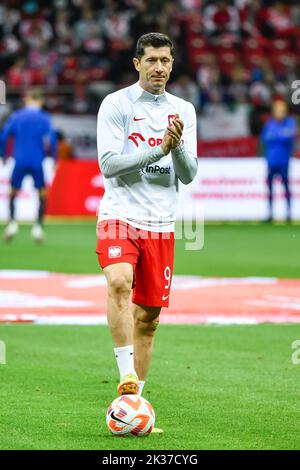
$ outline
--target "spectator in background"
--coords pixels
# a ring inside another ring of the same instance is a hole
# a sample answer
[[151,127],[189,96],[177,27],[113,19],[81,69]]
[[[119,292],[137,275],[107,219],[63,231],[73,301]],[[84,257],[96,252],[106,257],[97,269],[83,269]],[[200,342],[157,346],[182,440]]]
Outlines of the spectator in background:
[[137,3],[135,11],[131,19],[130,24],[130,35],[135,43],[139,37],[143,34],[156,30],[156,20],[155,16],[152,12],[148,7],[146,0],[142,0]]
[[296,121],[288,115],[288,105],[282,100],[277,100],[273,102],[272,116],[263,129],[262,138],[264,146],[264,153],[267,161],[268,171],[267,181],[269,194],[269,216],[267,221],[273,221],[273,181],[275,176],[280,176],[285,189],[285,193],[287,205],[287,211],[286,220],[291,221],[291,196],[289,184],[289,163],[293,150],[293,146],[297,131]]
[[74,160],[74,155],[72,146],[70,141],[66,139],[65,134],[61,131],[57,131],[57,157],[58,161],[67,161]]
[[179,0],[180,5],[183,10],[188,11],[192,10],[193,11],[201,8],[203,1],[201,0]]
[[24,57],[18,57],[14,65],[9,68],[7,74],[7,82],[9,86],[14,87],[21,87],[31,85],[33,80],[32,79],[32,75],[28,69],[27,68],[26,61]]
[[87,40],[89,39],[90,35],[90,31],[95,31],[100,30],[100,26],[93,10],[88,7],[85,7],[82,13],[82,17],[75,23],[73,28],[74,34],[75,44],[79,46]]
[[12,64],[15,57],[20,51],[22,47],[20,40],[18,36],[18,28],[20,21],[20,13],[15,9],[10,9],[4,6],[5,5],[0,5],[0,68],[2,59],[7,66],[9,66]]
[[176,82],[173,83],[169,88],[171,93],[190,102],[194,105],[196,109],[199,109],[200,101],[200,94],[198,86],[195,83],[187,74],[183,74],[179,76]]
[[45,41],[48,42],[53,38],[53,30],[51,24],[47,20],[40,18],[36,17],[36,18],[29,19],[21,21],[19,31],[22,40],[30,47],[40,47]]
[[54,30],[56,37],[63,40],[67,39],[68,40],[72,37],[72,32],[70,20],[70,14],[68,10],[66,9],[60,9],[55,13],[54,26]]
[[198,68],[197,73],[197,81],[202,91],[209,91],[212,86],[216,86],[220,81],[220,71],[216,61],[215,55],[208,53],[203,57],[201,67]]
[[279,0],[275,0],[274,4],[269,7],[262,8],[258,13],[257,19],[260,26],[260,29],[263,35],[268,38],[295,38],[299,37],[300,31],[293,19],[291,12],[290,6],[285,4],[285,2]]
[[238,101],[240,101],[241,97],[246,97],[248,92],[248,87],[249,75],[241,62],[237,62],[237,63],[233,65],[232,69],[229,75],[230,81],[228,88],[228,92],[234,102],[239,96]]
[[123,47],[130,39],[130,20],[133,12],[129,9],[122,9],[116,1],[112,1],[109,5],[106,15],[102,16],[102,20],[105,33],[106,37],[111,41],[111,45],[112,49],[118,49]]
[[300,6],[299,4],[295,4],[291,6],[291,15],[294,20],[295,24],[299,29],[300,25]]
[[203,108],[203,115],[207,117],[209,116],[213,118],[215,116],[219,116],[227,112],[228,112],[228,106],[224,103],[222,94],[220,89],[216,87],[213,87],[208,93],[208,98],[206,103],[204,103]]
[[257,37],[259,33],[257,28],[255,24],[254,17],[257,11],[260,7],[260,0],[235,0],[234,3],[235,6],[238,10],[240,20],[240,24],[241,34],[242,38],[252,38]]
[[29,52],[28,57],[28,65],[29,69],[33,74],[36,78],[34,84],[42,84],[57,85],[57,80],[58,74],[61,68],[57,52],[54,48],[49,46],[47,41],[42,40],[37,47],[32,47]]
[[257,106],[265,104],[269,105],[271,101],[271,90],[267,83],[264,81],[264,77],[263,73],[259,70],[255,70],[252,77],[254,79],[249,87],[249,96],[251,100],[251,103]]
[[219,38],[220,43],[222,40],[224,35],[232,37],[232,42],[235,42],[239,35],[240,29],[240,18],[238,10],[235,6],[230,5],[228,1],[224,0],[218,0],[213,4],[209,4],[204,10],[203,20],[204,30],[207,36],[212,39],[215,38]]
[[15,8],[7,8],[6,6],[2,5],[0,7],[0,35],[7,35],[11,34],[15,35],[17,33],[18,29],[18,25],[20,21],[20,15],[21,17],[19,10]]
[[171,1],[167,1],[162,8],[161,13],[158,17],[158,29],[163,33],[172,36],[173,40],[179,38],[180,34],[180,27],[178,19],[179,12],[176,3]]

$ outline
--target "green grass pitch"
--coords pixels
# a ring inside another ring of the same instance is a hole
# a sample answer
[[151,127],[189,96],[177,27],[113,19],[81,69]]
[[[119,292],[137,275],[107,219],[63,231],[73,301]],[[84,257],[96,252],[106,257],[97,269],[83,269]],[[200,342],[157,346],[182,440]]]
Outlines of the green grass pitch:
[[[156,425],[164,428],[164,436],[154,435],[144,438],[113,438],[106,429],[105,414],[108,405],[116,396],[117,372],[112,352],[112,346],[107,327],[0,325],[0,340],[5,341],[7,350],[7,365],[0,365],[0,449],[269,449],[300,449],[299,366],[291,364],[292,342],[300,337],[299,325],[217,326],[160,326],[156,340],[153,360],[144,395],[154,406],[157,418]],[[273,276],[287,278],[300,278],[300,225],[211,224],[205,227],[205,248],[199,252],[184,252],[184,241],[177,240],[175,272],[179,274],[194,274],[208,276]],[[9,246],[0,241],[0,269],[42,269],[60,272],[91,273],[99,271],[94,253],[95,241],[94,222],[50,223],[46,224],[47,242],[42,246],[35,246],[30,238],[30,226],[22,226],[19,237]]]
[[300,449],[299,367],[291,364],[291,342],[300,335],[298,326],[274,326],[270,325],[218,327],[208,326],[161,326],[157,337],[151,371],[144,395],[156,409],[157,425],[164,428],[166,434],[137,438],[112,437],[106,429],[105,414],[108,404],[116,397],[117,375],[108,332],[105,327],[45,326],[0,326],[0,335],[7,345],[7,365],[0,366],[1,382],[0,393],[1,409],[0,432],[0,449],[241,449]]
[[[175,273],[209,276],[270,276],[292,278],[300,278],[300,225],[292,225],[248,224],[206,224],[204,232],[204,248],[199,251],[185,251],[186,240],[176,240],[175,263]],[[46,244],[39,246],[34,245],[30,237],[30,225],[21,226],[20,233],[11,244],[6,245],[0,239],[0,269],[37,269],[69,273],[92,273],[99,272],[98,262],[95,253],[96,238],[94,221],[82,222],[77,221],[66,223],[58,223],[54,221],[46,224]],[[0,232],[5,228],[0,225]]]

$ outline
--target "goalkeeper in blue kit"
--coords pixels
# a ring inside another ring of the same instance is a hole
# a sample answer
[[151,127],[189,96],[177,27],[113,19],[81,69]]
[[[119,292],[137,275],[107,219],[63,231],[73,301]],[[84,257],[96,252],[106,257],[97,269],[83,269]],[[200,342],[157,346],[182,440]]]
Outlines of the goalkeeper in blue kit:
[[11,188],[9,198],[9,207],[10,219],[4,233],[4,240],[9,241],[18,233],[18,226],[15,216],[15,200],[18,192],[21,188],[24,177],[28,175],[32,176],[35,187],[38,191],[39,197],[39,206],[36,221],[32,229],[32,235],[35,241],[39,242],[43,241],[44,236],[43,225],[43,219],[45,210],[46,198],[46,192],[43,165],[43,161],[46,155],[46,143],[50,148],[50,152],[53,158],[56,159],[57,140],[55,131],[52,126],[49,114],[42,109],[44,101],[44,96],[42,90],[33,88],[25,94],[25,107],[12,114],[6,123],[2,131],[0,138],[1,154],[5,155],[6,143],[10,136],[13,140],[13,156],[15,160],[15,164],[11,179]]
[[285,196],[287,204],[287,209],[286,220],[291,221],[291,195],[289,179],[289,166],[293,151],[294,143],[297,132],[297,125],[294,119],[288,115],[288,106],[282,99],[274,101],[272,108],[272,118],[265,124],[262,135],[262,141],[264,145],[264,151],[267,162],[268,169],[267,182],[268,186],[269,216],[267,221],[273,221],[273,181],[276,176],[280,177],[285,190]]

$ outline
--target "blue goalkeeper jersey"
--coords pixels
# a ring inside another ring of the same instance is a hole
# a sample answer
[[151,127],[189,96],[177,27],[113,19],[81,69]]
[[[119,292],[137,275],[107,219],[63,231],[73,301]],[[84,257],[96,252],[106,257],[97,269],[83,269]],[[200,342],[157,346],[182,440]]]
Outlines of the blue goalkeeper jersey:
[[13,113],[5,124],[1,134],[0,141],[2,154],[4,156],[7,140],[11,135],[14,141],[13,154],[17,166],[29,168],[36,168],[40,166],[46,154],[46,148],[49,147],[51,156],[56,159],[57,145],[57,139],[55,130],[52,126],[49,114],[40,108],[30,107],[26,107]]
[[278,166],[284,166],[288,165],[289,160],[292,155],[294,141],[297,131],[296,121],[291,117],[287,117],[281,121],[279,121],[273,118],[268,121],[264,127],[262,135],[262,140],[264,145],[266,158],[269,166],[273,167]]

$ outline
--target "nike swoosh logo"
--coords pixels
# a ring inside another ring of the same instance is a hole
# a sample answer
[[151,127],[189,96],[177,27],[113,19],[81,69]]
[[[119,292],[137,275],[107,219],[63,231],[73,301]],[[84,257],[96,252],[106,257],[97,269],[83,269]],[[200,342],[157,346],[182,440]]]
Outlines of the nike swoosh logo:
[[147,119],[145,118],[138,118],[134,117],[133,120],[135,121],[139,121]]
[[170,295],[165,296],[164,294],[162,297],[162,300],[166,300],[169,296]]
[[110,417],[111,415],[111,418],[117,421],[127,425],[129,423],[127,423],[119,418],[115,416],[114,411],[112,411]]

